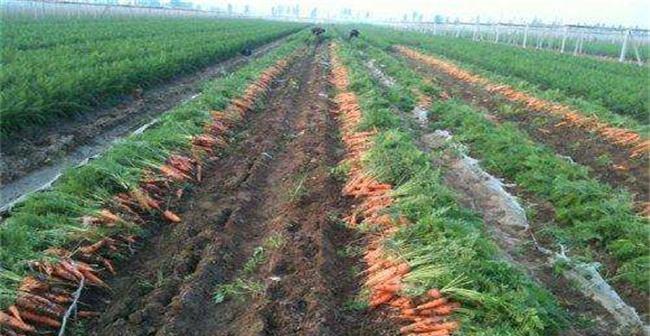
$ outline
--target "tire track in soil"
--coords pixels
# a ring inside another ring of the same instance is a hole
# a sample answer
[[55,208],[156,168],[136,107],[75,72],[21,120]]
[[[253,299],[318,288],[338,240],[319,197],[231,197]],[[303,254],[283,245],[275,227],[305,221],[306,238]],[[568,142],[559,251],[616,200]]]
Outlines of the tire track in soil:
[[[329,114],[326,47],[318,45],[289,67],[286,74],[275,82],[265,108],[251,116],[237,137],[244,139],[230,147],[227,153],[206,167],[204,179],[179,213],[183,223],[165,226],[150,238],[144,247],[111,283],[113,296],[100,317],[89,324],[89,335],[336,335],[357,334],[340,323],[340,306],[358,290],[355,279],[348,275],[355,258],[337,256],[337,250],[349,244],[362,244],[355,233],[335,224],[337,215],[345,212],[349,202],[339,195],[342,185],[330,176],[329,169],[337,163],[343,154],[336,135],[336,125]],[[286,242],[281,250],[272,253],[254,277],[268,286],[263,294],[242,300],[232,299],[216,305],[211,297],[215,286],[233,281],[257,245],[261,246],[268,237],[277,233],[282,234]],[[295,191],[297,178],[302,178],[304,191],[297,197],[288,197]],[[270,280],[271,276],[280,277],[279,281]]]
[[[415,71],[430,78],[434,78],[452,97],[457,97],[474,107],[480,110],[488,111],[490,116],[501,120],[515,122],[518,128],[525,132],[535,141],[550,147],[558,154],[570,158],[579,164],[589,167],[593,173],[595,177],[615,188],[624,187],[633,194],[635,202],[644,203],[650,202],[650,188],[646,185],[650,178],[650,172],[647,168],[647,163],[645,159],[630,159],[628,153],[620,148],[602,140],[590,132],[574,127],[554,127],[563,120],[561,118],[526,108],[524,104],[509,101],[503,96],[491,93],[478,85],[463,82],[452,77],[443,71],[403,56],[398,53],[393,53],[396,57],[404,59]],[[503,106],[510,107],[514,113],[499,113]]]

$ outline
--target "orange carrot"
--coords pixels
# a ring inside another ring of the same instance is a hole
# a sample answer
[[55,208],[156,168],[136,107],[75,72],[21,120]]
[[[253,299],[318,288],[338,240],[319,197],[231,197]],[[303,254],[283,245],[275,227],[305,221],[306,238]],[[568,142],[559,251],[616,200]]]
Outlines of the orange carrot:
[[448,336],[450,335],[450,331],[446,330],[440,330],[436,331],[428,332],[412,334],[414,336]]
[[394,295],[391,293],[383,293],[374,297],[373,297],[369,304],[371,308],[374,308],[389,301]]
[[401,290],[402,286],[400,284],[396,283],[392,283],[388,284],[384,284],[378,285],[374,287],[375,290],[380,291],[391,293],[395,293]]
[[59,261],[60,266],[64,268],[67,271],[74,275],[77,279],[81,279],[82,275],[77,269],[75,265],[74,265],[69,261],[64,259]]
[[26,320],[42,325],[57,329],[61,327],[61,326],[60,322],[56,320],[46,316],[36,314],[29,311],[22,311],[21,316]]
[[88,311],[78,311],[76,315],[82,318],[87,318],[100,316],[101,314],[100,312]]
[[11,305],[8,309],[8,310],[11,314],[11,315],[22,323],[24,323],[23,319],[20,316],[20,314],[16,306],[15,305]]
[[88,282],[94,285],[106,288],[110,287],[103,281],[95,275],[90,271],[88,270],[82,269],[81,271],[85,277]]
[[105,245],[106,241],[106,240],[103,239],[91,245],[80,247],[79,250],[83,253],[88,254],[92,254],[96,253],[99,249]]
[[[23,311],[29,310],[40,313],[46,314],[53,317],[60,317],[64,312],[63,307],[44,298],[38,296],[38,299],[34,299],[34,295],[26,293],[22,293],[16,298],[15,302],[16,306]],[[20,315],[24,317],[22,313]]]
[[408,264],[404,263],[391,267],[378,273],[367,280],[366,285],[370,287],[380,283],[384,282],[389,279],[390,279],[394,276],[400,276],[405,274],[409,272],[410,268]]
[[411,300],[408,298],[404,297],[400,297],[400,298],[394,300],[390,302],[390,305],[397,308],[403,308],[405,309],[410,308],[411,304]]
[[427,295],[435,299],[441,298],[441,294],[439,290],[437,289],[432,289],[428,291],[427,290]]
[[417,330],[423,327],[429,326],[433,324],[438,323],[439,320],[435,318],[430,318],[426,319],[423,319],[415,323],[400,328],[400,332],[404,334],[407,333],[413,332],[417,332]]
[[163,165],[159,167],[159,169],[162,173],[173,180],[182,181],[183,181],[190,178],[189,177],[175,168],[172,167],[167,165]]
[[415,308],[417,310],[422,310],[434,308],[445,304],[447,303],[447,299],[445,298],[439,298],[426,303],[420,305]]
[[434,313],[438,315],[448,315],[458,308],[459,308],[460,304],[458,303],[449,303],[451,304],[441,306],[434,309],[433,310]]
[[102,209],[99,214],[100,218],[105,221],[109,223],[113,223],[117,222],[121,220],[121,218],[107,209]]
[[447,322],[443,323],[436,323],[419,326],[412,331],[419,333],[423,333],[437,331],[445,331],[450,332],[457,329],[459,325],[455,322]]
[[72,301],[72,299],[69,295],[63,294],[45,293],[41,294],[47,299],[53,302],[60,304],[64,304],[68,303]]
[[112,275],[116,275],[116,272],[112,263],[109,259],[101,257],[103,258],[100,259],[102,263],[106,268]]
[[69,281],[73,283],[78,283],[80,279],[75,276],[75,275],[59,265],[55,265],[53,269],[51,274],[56,277],[62,280]]
[[181,218],[171,211],[169,210],[165,210],[163,213],[163,217],[167,220],[174,223],[178,223],[181,222]]
[[1,311],[0,312],[0,325],[19,330],[26,332],[34,332],[35,328],[32,326],[20,320],[5,313]]

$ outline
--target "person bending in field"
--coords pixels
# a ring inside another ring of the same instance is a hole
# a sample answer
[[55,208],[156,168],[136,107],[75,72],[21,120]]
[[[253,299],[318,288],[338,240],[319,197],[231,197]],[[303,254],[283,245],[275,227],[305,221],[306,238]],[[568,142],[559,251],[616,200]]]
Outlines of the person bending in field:
[[357,39],[359,36],[360,32],[356,29],[352,29],[349,34],[349,40],[351,40],[351,39],[356,37]]
[[313,35],[318,36],[319,36],[326,31],[324,28],[320,27],[313,27],[311,31]]

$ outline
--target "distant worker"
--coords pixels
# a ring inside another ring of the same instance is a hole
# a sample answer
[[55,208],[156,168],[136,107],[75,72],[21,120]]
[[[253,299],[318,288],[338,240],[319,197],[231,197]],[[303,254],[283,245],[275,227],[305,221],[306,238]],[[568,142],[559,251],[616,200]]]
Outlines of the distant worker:
[[319,26],[312,28],[311,32],[312,32],[313,35],[319,36],[326,31],[326,30],[321,27],[317,27]]
[[357,29],[352,29],[349,34],[349,40],[351,40],[351,39],[356,37],[357,38],[358,38],[360,33],[359,32]]
[[243,56],[247,56],[247,57],[252,55],[252,48],[251,46],[247,44],[240,52]]

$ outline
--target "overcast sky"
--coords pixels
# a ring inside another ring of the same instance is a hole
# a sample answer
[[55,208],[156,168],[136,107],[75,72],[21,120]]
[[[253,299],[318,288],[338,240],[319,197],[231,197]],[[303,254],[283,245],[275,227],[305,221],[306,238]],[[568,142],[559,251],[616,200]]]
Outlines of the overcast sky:
[[638,26],[650,28],[650,0],[530,0],[526,1],[506,0],[457,0],[435,1],[409,0],[337,0],[317,1],[311,0],[293,1],[289,0],[285,1],[266,0],[262,1],[238,0],[192,0],[192,2],[205,5],[212,4],[225,8],[228,3],[232,3],[237,11],[241,10],[244,5],[248,5],[257,12],[270,12],[271,6],[300,4],[302,15],[308,15],[312,8],[319,7],[321,15],[329,11],[332,16],[338,14],[341,8],[350,8],[356,11],[371,11],[376,18],[386,18],[390,17],[399,18],[416,10],[424,14],[425,19],[430,19],[431,14],[439,14],[453,19],[458,18],[462,21],[474,21],[476,17],[480,16],[481,21],[511,21],[518,22],[538,18],[546,22],[559,21],[569,24],[579,23],[590,24],[600,23],[629,26]]

